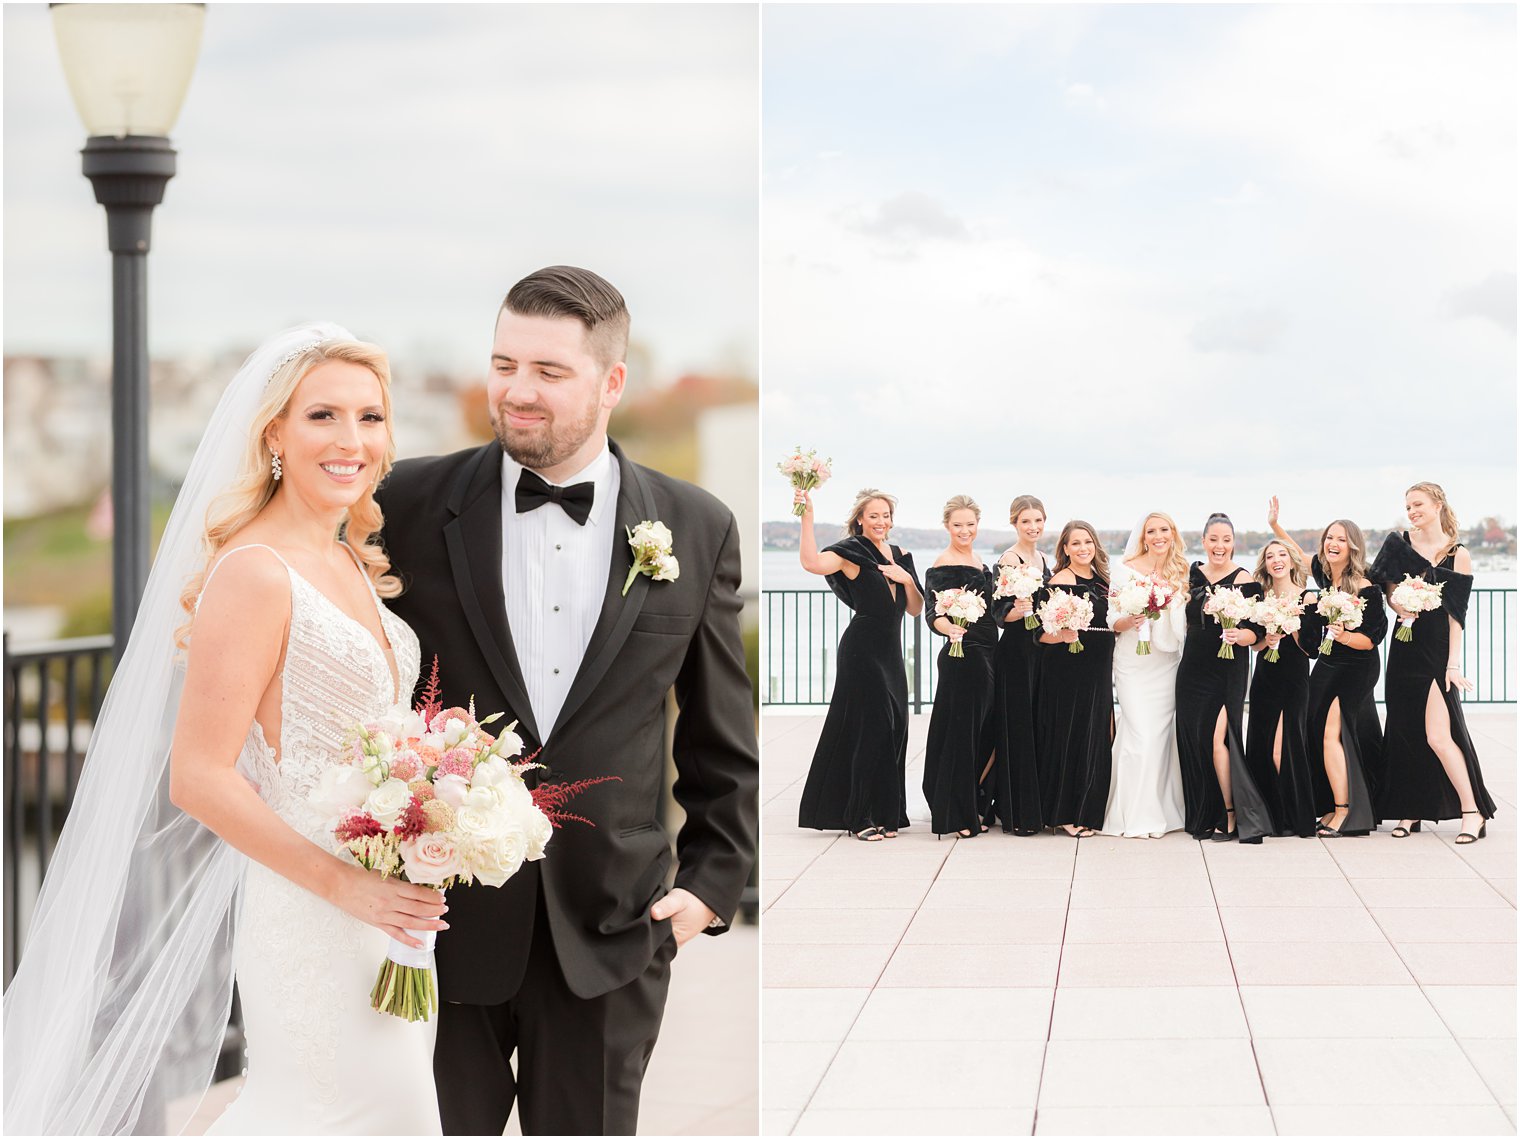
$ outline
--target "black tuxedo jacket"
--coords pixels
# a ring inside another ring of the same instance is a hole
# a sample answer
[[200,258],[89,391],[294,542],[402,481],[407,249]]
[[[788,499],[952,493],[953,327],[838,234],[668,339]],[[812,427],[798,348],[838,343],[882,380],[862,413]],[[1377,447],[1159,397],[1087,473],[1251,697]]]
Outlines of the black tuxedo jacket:
[[[517,992],[526,963],[541,892],[557,956],[571,990],[584,999],[601,995],[639,976],[669,933],[668,923],[653,923],[648,909],[665,891],[671,856],[668,836],[657,821],[663,784],[667,692],[674,687],[679,709],[672,744],[678,774],[673,794],[687,814],[676,841],[677,883],[731,922],[754,858],[758,772],[752,705],[739,630],[740,544],[732,512],[705,491],[630,462],[614,442],[610,448],[621,472],[613,551],[603,606],[580,667],[542,755],[552,781],[614,775],[622,780],[592,787],[570,805],[596,825],[571,823],[556,831],[543,861],[529,863],[500,889],[476,885],[449,891],[449,930],[439,937],[436,955],[441,999],[470,1004],[500,1004]],[[377,495],[385,516],[383,543],[406,592],[389,603],[420,638],[424,677],[437,654],[445,706],[464,706],[472,696],[480,716],[503,710],[532,752],[547,734],[534,721],[506,616],[501,577],[502,454],[494,441],[479,449],[397,463]],[[621,592],[633,559],[624,532],[642,520],[661,521],[671,529],[680,577],[665,583],[638,574],[625,598]]]

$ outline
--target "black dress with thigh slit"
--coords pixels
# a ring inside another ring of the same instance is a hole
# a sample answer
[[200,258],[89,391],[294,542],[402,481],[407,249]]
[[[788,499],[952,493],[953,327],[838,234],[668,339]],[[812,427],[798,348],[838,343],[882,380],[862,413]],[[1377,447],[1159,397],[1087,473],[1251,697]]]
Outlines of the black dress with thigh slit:
[[[1005,619],[1015,603],[1011,597],[993,602],[993,618],[1002,631],[994,655],[994,691],[992,715],[988,722],[989,750],[994,763],[983,784],[989,796],[984,821],[989,827],[996,821],[1008,833],[1033,834],[1043,826],[1035,735],[1035,707],[1040,656],[1039,645],[1028,635],[1022,618],[1009,623]],[[1042,566],[1043,577],[1048,581],[1049,567]]]
[[1494,804],[1485,787],[1476,751],[1466,725],[1458,690],[1444,685],[1450,644],[1450,619],[1464,629],[1473,578],[1454,569],[1456,547],[1437,565],[1430,564],[1410,543],[1406,534],[1389,534],[1370,574],[1376,582],[1390,586],[1400,583],[1406,575],[1442,584],[1441,608],[1419,614],[1412,625],[1410,641],[1393,640],[1389,647],[1385,685],[1386,722],[1384,741],[1386,775],[1377,797],[1378,818],[1443,820],[1461,817],[1461,800],[1426,737],[1426,707],[1433,684],[1446,705],[1451,737],[1462,752],[1477,807],[1487,819],[1494,815]]
[[1096,576],[1073,585],[1048,586],[1035,596],[1036,610],[1055,588],[1089,596],[1095,610],[1091,629],[1080,634],[1081,652],[1072,653],[1067,643],[1039,643],[1040,629],[1026,635],[1034,640],[1039,657],[1039,698],[1036,714],[1036,744],[1045,824],[1100,829],[1103,824],[1111,780],[1113,724],[1113,660],[1115,637],[1107,628],[1107,582]]
[[988,608],[982,617],[967,628],[961,642],[964,656],[951,657],[948,636],[937,658],[938,677],[926,744],[922,789],[931,811],[931,828],[936,835],[965,830],[980,834],[979,783],[988,759],[987,722],[993,702],[993,658],[999,636],[991,602],[995,581],[985,567],[948,565],[931,567],[925,574],[925,619],[937,636],[945,637],[935,628],[935,593],[960,587],[980,593]]
[[[1315,662],[1310,676],[1306,736],[1314,788],[1314,810],[1324,816],[1336,808],[1325,767],[1324,744],[1326,725],[1332,705],[1339,701],[1340,740],[1346,761],[1349,810],[1339,829],[1342,835],[1364,835],[1377,826],[1376,800],[1384,769],[1384,743],[1373,694],[1381,668],[1377,646],[1388,631],[1381,587],[1370,583],[1357,593],[1366,603],[1361,626],[1353,631],[1367,636],[1373,645],[1366,650],[1333,642],[1327,654],[1318,653],[1328,627],[1313,605],[1306,605],[1299,637]],[[1315,554],[1311,561],[1313,577],[1321,588],[1329,588],[1330,577]]]
[[[907,684],[901,644],[901,626],[907,603],[907,589],[886,579],[879,568],[887,562],[872,542],[855,535],[826,549],[862,568],[853,582],[842,571],[826,576],[831,590],[855,612],[839,641],[836,684],[805,784],[799,808],[799,827],[858,831],[877,826],[895,830],[907,826],[904,778],[909,719]],[[893,560],[917,579],[911,556],[892,545]]]
[[[1228,830],[1228,815],[1213,761],[1213,740],[1221,708],[1225,713],[1232,801],[1239,838],[1249,842],[1276,830],[1267,802],[1246,764],[1243,731],[1243,714],[1252,649],[1236,645],[1232,659],[1220,658],[1222,624],[1202,610],[1211,590],[1217,587],[1237,587],[1248,599],[1261,596],[1261,588],[1241,568],[1211,586],[1199,562],[1190,566],[1187,634],[1176,678],[1176,718],[1180,764],[1183,781],[1185,829],[1197,840]],[[1260,627],[1244,621],[1240,627],[1253,629],[1259,638],[1263,633]]]
[[[1310,656],[1317,646],[1311,643],[1306,650],[1293,635],[1284,635],[1278,645],[1278,660],[1266,661],[1264,650],[1256,656],[1250,688],[1245,752],[1247,769],[1266,799],[1274,825],[1274,833],[1280,836],[1314,837],[1319,817],[1314,806],[1314,785],[1306,736],[1310,665]],[[1279,725],[1282,733],[1280,769],[1273,762],[1273,751]]]

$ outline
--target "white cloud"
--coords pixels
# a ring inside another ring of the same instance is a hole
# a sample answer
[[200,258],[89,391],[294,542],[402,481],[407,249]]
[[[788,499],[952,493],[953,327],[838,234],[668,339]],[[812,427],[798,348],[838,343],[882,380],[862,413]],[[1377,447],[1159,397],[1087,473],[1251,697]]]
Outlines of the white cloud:
[[1101,114],[1107,110],[1107,101],[1088,83],[1072,83],[1065,88],[1064,97],[1066,105],[1075,110],[1096,112]]
[[1475,317],[1491,321],[1514,337],[1516,333],[1517,278],[1515,272],[1493,274],[1472,285],[1452,291],[1447,298],[1447,310],[1453,317]]

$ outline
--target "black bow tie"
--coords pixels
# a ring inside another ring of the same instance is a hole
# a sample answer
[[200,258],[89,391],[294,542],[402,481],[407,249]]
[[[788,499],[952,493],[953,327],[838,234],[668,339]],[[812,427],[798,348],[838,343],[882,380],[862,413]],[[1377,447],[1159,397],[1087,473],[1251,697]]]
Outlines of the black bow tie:
[[523,468],[515,492],[516,512],[520,514],[530,511],[550,502],[558,503],[569,517],[578,525],[584,525],[589,518],[594,500],[594,483],[589,481],[562,487],[550,484],[532,470]]

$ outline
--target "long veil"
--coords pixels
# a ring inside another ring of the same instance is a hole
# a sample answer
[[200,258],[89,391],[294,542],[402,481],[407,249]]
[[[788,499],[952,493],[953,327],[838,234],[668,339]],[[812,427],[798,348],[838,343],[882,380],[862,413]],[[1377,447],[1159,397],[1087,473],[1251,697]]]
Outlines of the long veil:
[[201,566],[206,509],[235,480],[245,451],[247,434],[269,379],[283,361],[318,342],[352,337],[335,324],[309,323],[279,333],[251,354],[233,378],[209,420],[162,538],[128,642],[92,732],[77,792],[34,911],[18,970],[4,998],[4,1126],[12,1134],[98,1134],[163,1133],[169,1100],[207,1088],[219,1053],[232,1000],[234,901],[247,859],[168,801],[169,754],[183,673],[174,633],[185,617],[179,599],[187,577]]

